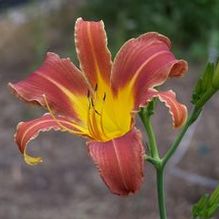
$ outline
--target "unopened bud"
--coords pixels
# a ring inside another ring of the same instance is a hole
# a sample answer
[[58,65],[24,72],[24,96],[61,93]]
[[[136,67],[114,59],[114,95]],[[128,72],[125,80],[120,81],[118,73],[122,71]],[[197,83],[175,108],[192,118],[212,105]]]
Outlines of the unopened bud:
[[219,89],[219,62],[218,62],[215,69],[213,79],[212,84],[215,89]]

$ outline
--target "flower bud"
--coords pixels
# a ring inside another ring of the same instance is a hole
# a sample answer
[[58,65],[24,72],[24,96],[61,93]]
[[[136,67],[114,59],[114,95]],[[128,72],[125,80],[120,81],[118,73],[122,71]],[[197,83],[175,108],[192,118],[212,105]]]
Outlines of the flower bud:
[[219,89],[219,62],[218,62],[215,69],[213,79],[212,84],[215,89]]

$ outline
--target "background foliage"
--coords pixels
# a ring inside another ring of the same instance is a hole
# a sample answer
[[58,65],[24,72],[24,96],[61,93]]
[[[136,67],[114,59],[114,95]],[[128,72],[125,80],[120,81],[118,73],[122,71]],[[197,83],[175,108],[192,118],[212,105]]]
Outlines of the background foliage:
[[208,50],[215,38],[215,33],[219,39],[219,37],[215,30],[219,28],[219,1],[215,0],[195,0],[191,1],[177,0],[169,0],[165,1],[155,0],[112,0],[108,3],[103,0],[97,0],[89,1],[87,0],[86,5],[82,10],[82,13],[85,18],[103,19],[107,27],[112,26],[110,40],[114,46],[114,50],[119,46],[127,39],[131,36],[135,36],[148,31],[158,31],[168,36],[173,40],[179,50],[178,53],[182,52],[197,60],[201,60],[205,59],[208,52]]

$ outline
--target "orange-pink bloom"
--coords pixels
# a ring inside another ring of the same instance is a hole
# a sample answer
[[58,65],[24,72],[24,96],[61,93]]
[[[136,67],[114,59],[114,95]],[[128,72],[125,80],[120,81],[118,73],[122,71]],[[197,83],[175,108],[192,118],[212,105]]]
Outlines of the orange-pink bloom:
[[68,58],[64,59],[53,53],[48,53],[43,64],[26,79],[15,84],[9,83],[10,87],[16,96],[29,103],[33,103],[42,106],[50,112],[36,119],[18,124],[15,139],[26,162],[33,165],[42,161],[41,157],[33,157],[27,154],[26,149],[27,143],[37,137],[40,131],[56,130],[65,131],[88,138],[87,145],[89,153],[97,167],[105,183],[114,194],[125,195],[136,192],[140,187],[143,177],[144,148],[140,131],[135,126],[135,117],[140,107],[144,106],[154,97],[158,97],[168,107],[173,119],[174,128],[183,124],[187,116],[187,111],[185,106],[177,101],[173,91],[160,92],[154,88],[164,83],[169,77],[182,76],[187,70],[187,63],[183,60],[177,60],[170,50],[171,45],[168,38],[160,34],[153,32],[147,33],[126,42],[121,48],[112,63],[110,52],[107,47],[107,40],[103,22],[93,22],[85,21],[80,18],[75,23],[75,41],[78,58],[80,62],[80,70]]

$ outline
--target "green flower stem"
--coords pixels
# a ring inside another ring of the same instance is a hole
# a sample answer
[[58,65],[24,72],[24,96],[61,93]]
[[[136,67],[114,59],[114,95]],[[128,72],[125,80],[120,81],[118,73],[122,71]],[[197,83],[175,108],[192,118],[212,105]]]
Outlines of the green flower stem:
[[148,136],[149,144],[150,145],[148,145],[151,157],[156,160],[158,159],[158,160],[160,159],[155,136],[152,126],[150,117],[152,116],[150,115],[148,115],[146,110],[145,108],[143,109],[139,112],[140,117],[142,121]]
[[149,162],[156,167],[156,166],[160,166],[160,160],[155,159],[150,156],[149,156],[145,154],[144,156],[144,160],[148,161]]
[[[193,122],[196,121],[202,110],[202,106],[206,103],[205,99],[202,103],[201,101],[199,107],[195,107],[190,115],[181,131],[172,145],[165,155],[162,159],[160,158],[155,136],[152,126],[151,121],[151,115],[153,114],[148,114],[147,110],[146,109],[142,109],[139,113],[139,115],[143,123],[148,136],[149,141],[149,145],[150,156],[145,155],[145,160],[149,161],[151,163],[155,166],[157,175],[157,191],[158,201],[159,207],[160,219],[167,219],[167,214],[165,197],[164,184],[164,173],[165,167],[167,163],[174,153],[179,145],[186,132]],[[209,93],[208,96],[212,94]]]
[[172,145],[165,155],[162,160],[162,166],[165,167],[165,166],[168,161],[172,156],[176,150],[178,146],[185,134],[188,129],[195,120],[196,122],[196,120],[200,114],[202,110],[202,108],[206,103],[217,91],[217,89],[213,87],[210,87],[208,90],[197,103],[196,103],[194,108],[190,116],[187,120],[187,121],[181,131]]
[[147,160],[153,164],[156,168],[157,174],[157,193],[160,216],[160,219],[167,219],[167,215],[165,201],[164,182],[164,170],[162,166],[161,165],[161,161],[158,150],[155,135],[152,126],[150,117],[151,117],[152,114],[148,114],[146,110],[147,109],[142,109],[139,113],[139,115],[143,123],[148,136],[149,142],[149,151],[151,152],[151,156],[149,156],[145,155],[145,160]]
[[166,203],[165,199],[164,182],[164,169],[162,166],[161,168],[157,168],[156,170],[157,176],[157,192],[159,208],[160,219],[167,219]]
[[179,144],[184,136],[186,132],[193,122],[196,121],[196,120],[200,114],[202,110],[202,108],[198,108],[196,106],[187,120],[181,131],[172,145],[165,155],[162,160],[162,167],[166,167],[165,166],[176,150],[179,145]]

